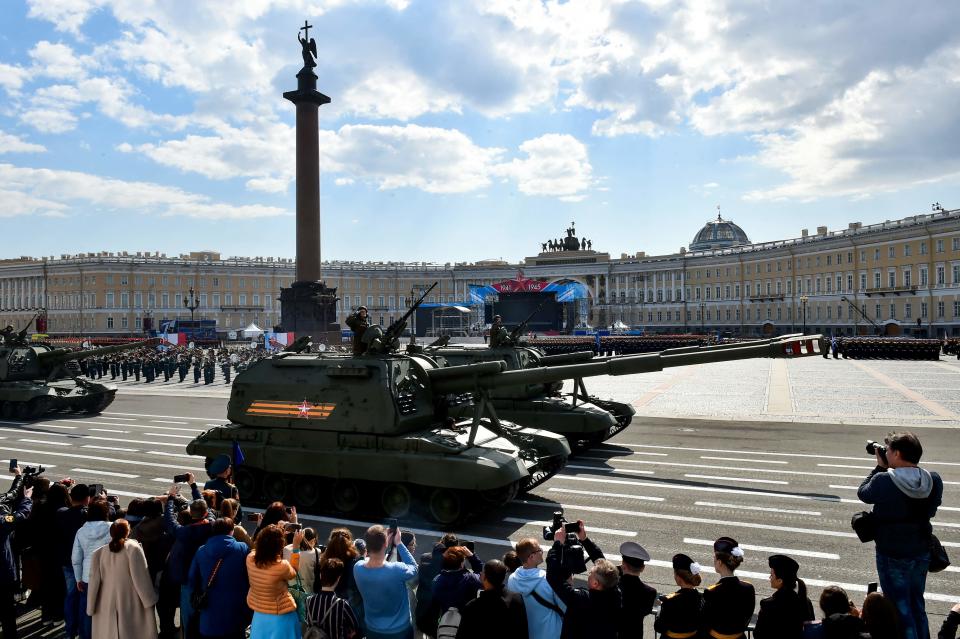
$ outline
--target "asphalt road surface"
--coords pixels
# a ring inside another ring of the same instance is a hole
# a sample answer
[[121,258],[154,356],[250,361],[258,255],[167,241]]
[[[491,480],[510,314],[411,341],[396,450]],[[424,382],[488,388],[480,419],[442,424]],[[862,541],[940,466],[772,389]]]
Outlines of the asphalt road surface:
[[[653,555],[644,577],[662,593],[675,591],[670,563],[673,553],[683,552],[709,567],[713,539],[725,535],[738,539],[747,556],[739,574],[755,585],[759,597],[769,596],[767,555],[784,552],[799,560],[814,603],[824,585],[840,584],[860,603],[869,582],[876,580],[872,544],[860,544],[850,527],[850,515],[865,508],[856,498],[856,488],[874,464],[863,448],[866,439],[881,439],[890,426],[766,421],[750,420],[637,417],[631,427],[604,445],[571,460],[564,471],[519,500],[458,530],[462,539],[475,539],[481,560],[501,556],[514,541],[538,535],[554,510],[563,507],[569,520],[584,519],[589,536],[615,561],[622,541],[639,541]],[[94,417],[66,415],[33,423],[0,421],[0,455],[27,464],[44,464],[53,478],[68,476],[87,483],[99,482],[122,498],[163,494],[176,473],[191,471],[204,478],[202,459],[186,455],[185,445],[195,434],[225,421],[227,388],[213,388],[140,394],[136,388],[124,388],[104,414]],[[932,523],[948,552],[960,560],[960,455],[954,424],[914,425],[926,450],[922,465],[944,477],[944,505]],[[927,605],[935,629],[953,604],[960,602],[958,566],[928,578]],[[357,536],[370,522],[301,513],[303,522],[316,527],[322,540],[333,526],[348,525]],[[425,522],[401,522],[418,535],[418,552],[427,552],[441,532]],[[715,580],[709,569],[704,586]]]

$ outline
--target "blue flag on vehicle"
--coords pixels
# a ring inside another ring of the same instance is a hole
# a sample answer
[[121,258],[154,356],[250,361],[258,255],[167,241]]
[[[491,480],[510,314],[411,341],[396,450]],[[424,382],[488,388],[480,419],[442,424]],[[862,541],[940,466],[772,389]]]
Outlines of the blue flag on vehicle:
[[232,450],[233,466],[235,467],[243,464],[245,457],[238,442],[234,439],[232,445]]

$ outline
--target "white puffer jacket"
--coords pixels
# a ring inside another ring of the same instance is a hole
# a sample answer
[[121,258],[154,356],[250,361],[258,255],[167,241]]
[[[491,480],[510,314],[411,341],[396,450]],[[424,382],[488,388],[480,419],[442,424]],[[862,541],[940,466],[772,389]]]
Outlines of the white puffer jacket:
[[76,535],[72,551],[72,564],[76,580],[89,583],[89,575],[93,554],[96,550],[110,542],[110,522],[104,521],[85,522]]

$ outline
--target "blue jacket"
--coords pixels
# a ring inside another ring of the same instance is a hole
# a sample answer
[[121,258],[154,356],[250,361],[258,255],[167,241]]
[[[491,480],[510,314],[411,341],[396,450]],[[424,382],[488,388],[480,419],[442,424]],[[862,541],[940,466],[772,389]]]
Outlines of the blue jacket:
[[15,557],[11,547],[11,536],[17,524],[26,520],[32,508],[32,500],[23,496],[16,505],[11,513],[0,518],[0,585],[9,586],[17,582]]
[[206,543],[197,550],[190,567],[189,582],[194,591],[206,590],[213,570],[219,560],[223,559],[208,595],[208,605],[200,614],[200,632],[205,636],[223,636],[241,632],[251,622],[252,612],[247,606],[246,601],[249,585],[246,563],[246,558],[250,550],[246,543],[238,541],[229,535],[216,535],[209,538]]
[[508,579],[507,590],[522,595],[526,611],[529,639],[555,639],[561,635],[563,618],[555,612],[539,603],[531,594],[534,590],[544,600],[565,611],[567,606],[555,593],[547,581],[545,571],[538,568],[524,568],[520,567]]
[[880,554],[895,558],[907,558],[918,557],[928,554],[932,528],[929,521],[935,514],[942,501],[943,483],[938,473],[930,473],[921,468],[884,469],[878,466],[864,480],[858,490],[858,498],[865,503],[873,505],[873,512],[877,520],[876,549]]
[[168,500],[164,511],[164,521],[167,532],[173,536],[174,542],[167,560],[167,573],[172,582],[183,585],[188,584],[190,566],[195,553],[208,539],[211,535],[212,523],[212,515],[208,514],[206,519],[183,526],[177,522],[173,500]]
[[476,598],[478,593],[482,588],[480,573],[483,567],[476,555],[468,557],[473,573],[465,569],[453,570],[443,570],[434,578],[432,590],[434,611],[438,617],[451,607],[455,607],[462,612],[466,603]]

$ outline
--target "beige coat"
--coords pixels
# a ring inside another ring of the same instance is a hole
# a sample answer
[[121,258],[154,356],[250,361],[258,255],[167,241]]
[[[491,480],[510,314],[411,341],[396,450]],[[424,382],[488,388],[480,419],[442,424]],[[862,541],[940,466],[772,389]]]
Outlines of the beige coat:
[[155,615],[155,605],[158,598],[151,581],[145,556],[139,543],[128,539],[120,552],[115,553],[106,545],[96,550],[93,555],[88,586],[87,613],[92,616],[93,636],[99,639],[157,639],[157,625]]

